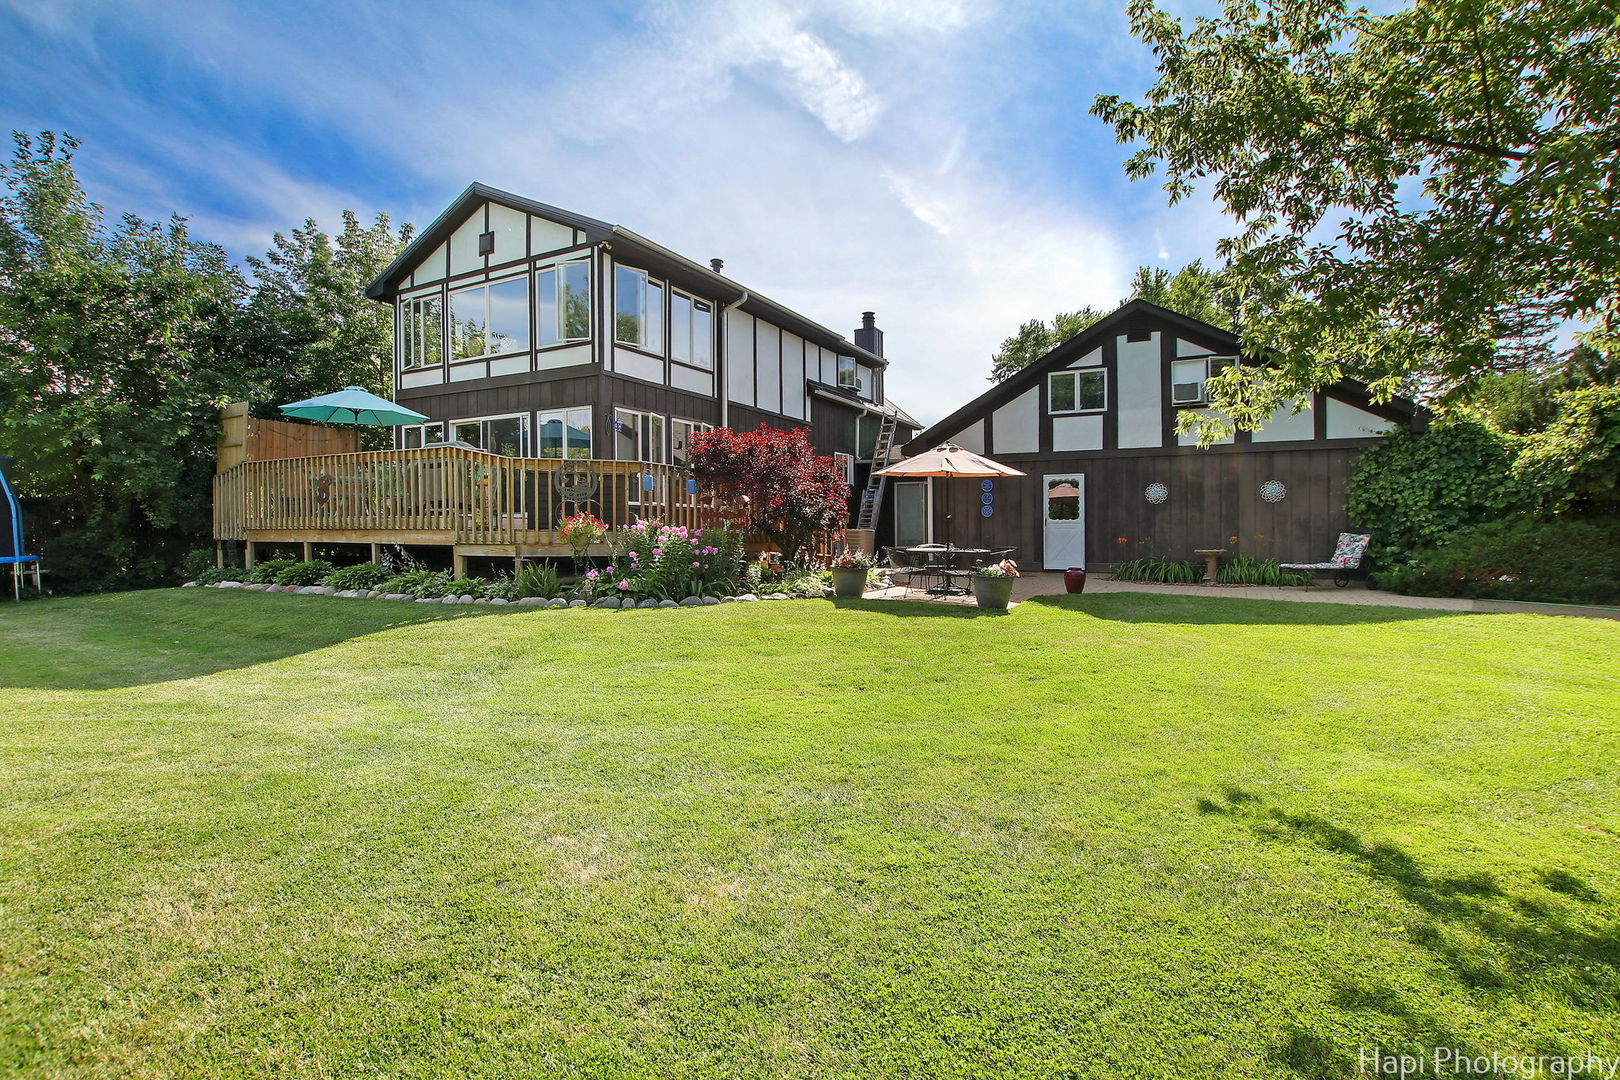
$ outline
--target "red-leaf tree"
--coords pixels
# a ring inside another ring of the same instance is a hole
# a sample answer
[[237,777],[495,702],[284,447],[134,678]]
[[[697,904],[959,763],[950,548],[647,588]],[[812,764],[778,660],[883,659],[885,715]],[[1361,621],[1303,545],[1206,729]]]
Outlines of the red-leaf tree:
[[775,543],[784,557],[794,561],[819,532],[841,528],[846,520],[848,488],[842,467],[831,457],[817,455],[803,429],[781,430],[762,425],[756,431],[741,433],[724,427],[691,435],[688,447],[689,463],[698,480],[713,487],[731,519],[745,530],[763,535]]

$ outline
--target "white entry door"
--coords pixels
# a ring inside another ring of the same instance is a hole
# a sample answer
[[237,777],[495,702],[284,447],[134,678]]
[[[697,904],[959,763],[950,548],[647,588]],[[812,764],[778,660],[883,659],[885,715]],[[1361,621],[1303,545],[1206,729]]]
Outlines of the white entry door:
[[1043,485],[1043,565],[1049,571],[1085,566],[1085,479],[1083,473],[1046,474]]

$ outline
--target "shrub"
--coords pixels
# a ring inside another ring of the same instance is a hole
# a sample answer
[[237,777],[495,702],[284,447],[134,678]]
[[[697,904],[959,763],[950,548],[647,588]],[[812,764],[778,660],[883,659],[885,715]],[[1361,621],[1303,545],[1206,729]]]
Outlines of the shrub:
[[1448,543],[1419,551],[1407,563],[1378,573],[1379,585],[1394,591],[1427,595],[1527,601],[1608,604],[1620,603],[1620,519],[1587,520],[1514,518],[1490,522],[1458,533]]
[[375,589],[394,575],[389,570],[375,563],[365,562],[333,570],[325,579],[324,584],[341,591]]
[[501,599],[509,601],[520,599],[521,595],[518,591],[516,580],[512,577],[506,576],[486,582],[483,588],[483,595],[490,599]]
[[283,586],[311,586],[320,584],[333,570],[332,564],[323,560],[312,560],[307,562],[295,562],[281,570],[276,576],[274,583]]
[[1170,560],[1157,557],[1143,557],[1119,563],[1114,572],[1114,577],[1118,580],[1142,582],[1193,584],[1201,582],[1207,573],[1203,565],[1188,561]]
[[437,599],[449,595],[451,578],[447,573],[425,569],[418,569],[397,575],[378,586],[379,590],[391,594],[403,594],[419,599]]
[[834,530],[846,520],[849,489],[841,466],[833,458],[817,454],[804,429],[781,430],[761,425],[757,430],[742,435],[726,427],[694,434],[689,441],[688,455],[695,477],[713,486],[730,522],[769,538],[787,560],[797,559],[818,532]]
[[224,581],[243,580],[240,576],[243,571],[239,568],[220,568],[209,566],[187,580],[194,580],[200,585],[213,585]]
[[1373,536],[1371,554],[1386,566],[1407,562],[1417,550],[1439,544],[1458,530],[1498,518],[1510,508],[1530,502],[1513,476],[1515,440],[1478,420],[1464,417],[1437,421],[1425,432],[1395,431],[1359,457],[1347,493],[1347,510],[1353,522]]
[[[201,576],[210,571],[216,569],[216,558],[213,549],[199,548],[190,551],[183,557],[181,570],[182,574],[182,581],[200,580]],[[221,580],[234,580],[232,577]]]
[[562,591],[559,574],[551,563],[529,563],[524,565],[515,577],[515,587],[517,598],[526,598],[533,597],[550,599],[560,596]]
[[298,564],[297,560],[285,559],[263,561],[246,571],[240,580],[248,583],[263,584],[275,584],[278,576],[285,570]]
[[1240,554],[1234,556],[1217,571],[1217,582],[1222,584],[1281,586],[1292,586],[1309,585],[1310,577],[1297,572],[1283,570],[1277,559],[1258,559]]
[[[617,531],[613,539],[615,555],[612,566],[606,571],[591,570],[585,577],[594,584],[605,580],[612,585],[601,590],[646,598],[678,600],[691,595],[717,595],[737,590],[742,558],[742,537],[725,529],[693,530],[679,526],[665,526],[656,521],[641,521]],[[618,582],[628,582],[628,588],[618,588]]]
[[452,578],[447,580],[445,595],[462,596],[471,596],[475,599],[483,596],[486,583],[485,579],[475,576],[463,578]]
[[1522,486],[1534,493],[1543,512],[1608,512],[1620,505],[1620,386],[1594,386],[1557,395],[1558,416],[1543,430],[1527,436],[1514,467]]

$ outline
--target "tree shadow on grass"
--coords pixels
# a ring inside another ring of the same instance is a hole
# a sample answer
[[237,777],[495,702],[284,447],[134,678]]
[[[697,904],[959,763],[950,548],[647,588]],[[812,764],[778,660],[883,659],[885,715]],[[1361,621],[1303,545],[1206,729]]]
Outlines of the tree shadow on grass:
[[[1434,871],[1395,844],[1365,842],[1358,835],[1317,815],[1288,812],[1240,788],[1228,787],[1217,797],[1197,800],[1200,813],[1230,820],[1273,842],[1307,845],[1346,859],[1351,869],[1391,892],[1415,909],[1407,929],[1408,939],[1427,953],[1454,988],[1483,1004],[1532,989],[1599,1018],[1612,1012],[1620,1001],[1620,916],[1601,893],[1569,870],[1548,867],[1537,874],[1537,885],[1510,890],[1486,872],[1451,874]],[[1331,1003],[1343,1014],[1369,1016],[1365,1028],[1395,1032],[1398,1047],[1385,1038],[1385,1051],[1430,1053],[1439,1046],[1478,1056],[1482,1052],[1435,1015],[1416,1006],[1398,988],[1348,977],[1336,980]],[[1290,1027],[1272,1058],[1304,1077],[1361,1076],[1361,1046],[1351,1052],[1324,1031],[1297,1025]],[[1554,1056],[1585,1051],[1545,1039],[1536,1052]]]
[[1092,595],[1050,595],[1033,597],[1023,603],[1034,607],[1078,612],[1103,620],[1130,623],[1205,625],[1356,625],[1442,619],[1476,615],[1471,612],[1370,605],[1216,597],[1167,595],[1121,592]]
[[417,604],[408,602],[210,590],[154,590],[69,598],[25,605],[0,617],[0,689],[95,690],[177,681],[278,660],[390,629],[531,612],[531,608]]

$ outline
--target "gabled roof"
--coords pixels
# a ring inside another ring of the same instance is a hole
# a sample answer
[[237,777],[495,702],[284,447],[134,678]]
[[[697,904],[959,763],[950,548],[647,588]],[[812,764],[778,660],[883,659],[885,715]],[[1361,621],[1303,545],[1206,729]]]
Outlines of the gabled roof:
[[[990,389],[916,436],[910,444],[929,443],[955,435],[976,419],[1024,393],[1049,372],[1064,367],[1101,344],[1107,337],[1122,332],[1145,317],[1213,344],[1218,354],[1244,355],[1239,337],[1224,329],[1142,299],[1133,299]],[[1333,390],[1372,408],[1387,410],[1421,422],[1427,417],[1427,409],[1399,396],[1384,402],[1373,402],[1365,384],[1345,378],[1332,385]]]
[[367,298],[391,303],[406,275],[450,236],[478,205],[491,201],[524,213],[543,217],[582,231],[588,243],[605,243],[616,255],[623,254],[639,268],[700,283],[712,297],[810,339],[874,367],[887,368],[887,361],[812,320],[749,289],[703,265],[621,226],[568,211],[476,182],[470,185],[400,253],[366,290]]

